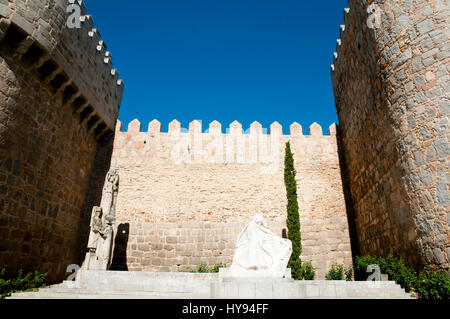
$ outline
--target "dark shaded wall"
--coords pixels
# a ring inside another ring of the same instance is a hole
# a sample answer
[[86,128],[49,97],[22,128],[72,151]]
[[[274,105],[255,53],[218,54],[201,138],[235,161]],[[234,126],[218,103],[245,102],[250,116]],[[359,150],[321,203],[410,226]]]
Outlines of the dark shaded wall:
[[349,0],[350,10],[345,13],[345,29],[341,26],[341,38],[338,42],[332,73],[332,79],[346,165],[355,213],[355,220],[361,254],[385,255],[392,251],[416,266],[425,264],[448,269],[450,264],[449,222],[450,216],[449,178],[450,156],[448,120],[449,110],[449,76],[447,68],[449,61],[448,20],[449,10],[444,1],[376,1],[380,9],[381,25],[372,29],[365,24],[371,13],[366,10],[375,1],[361,1]]
[[[69,30],[65,27],[65,7],[52,1],[10,1],[6,5],[0,2],[0,268],[6,268],[10,276],[19,270],[47,272],[49,282],[65,279],[67,265],[81,264],[84,253],[91,208],[100,201],[103,183],[110,161],[114,128],[123,88],[94,44],[98,39],[89,39],[86,28]],[[88,86],[89,72],[96,72],[103,79]],[[90,66],[85,73],[79,65]],[[77,48],[75,38],[80,42]],[[84,55],[75,50],[83,50]],[[63,48],[68,51],[62,55]],[[63,43],[69,39],[74,41]],[[86,51],[89,46],[92,50]]]

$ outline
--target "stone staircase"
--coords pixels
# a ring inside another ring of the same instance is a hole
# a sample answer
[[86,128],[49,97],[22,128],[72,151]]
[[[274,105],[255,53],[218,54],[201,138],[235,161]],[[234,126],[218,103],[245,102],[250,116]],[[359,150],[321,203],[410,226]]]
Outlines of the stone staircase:
[[218,274],[185,273],[143,272],[79,270],[76,281],[68,281],[31,292],[14,293],[6,299],[225,299],[229,298],[238,299],[390,299],[408,299],[413,297],[405,292],[399,285],[392,281],[367,282],[363,281],[356,282],[319,280],[307,281],[295,281],[291,279],[286,279],[268,281],[259,279],[251,280],[222,280]]
[[290,279],[285,280],[278,280],[273,282],[244,280],[245,281],[215,282],[211,284],[211,297],[222,299],[232,298],[253,299],[353,299],[408,299],[412,298],[411,294],[405,292],[399,285],[392,281],[385,281],[373,282],[359,281],[355,282],[323,280],[303,281],[297,281]]

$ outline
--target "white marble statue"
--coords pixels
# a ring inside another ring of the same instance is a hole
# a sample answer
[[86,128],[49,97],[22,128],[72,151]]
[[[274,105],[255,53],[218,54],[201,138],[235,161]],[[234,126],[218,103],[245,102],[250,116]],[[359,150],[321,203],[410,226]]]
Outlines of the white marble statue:
[[288,239],[284,239],[274,234],[267,226],[261,214],[256,214],[251,221],[244,228],[237,239],[235,253],[231,267],[227,271],[227,277],[256,277],[283,278],[292,252],[292,242]]
[[114,236],[113,227],[115,220],[115,208],[118,190],[118,186],[119,176],[114,169],[110,169],[107,174],[104,184],[100,206],[94,206],[92,211],[90,225],[90,231],[88,243],[88,251],[82,266],[83,269],[108,270],[111,264],[113,241]]

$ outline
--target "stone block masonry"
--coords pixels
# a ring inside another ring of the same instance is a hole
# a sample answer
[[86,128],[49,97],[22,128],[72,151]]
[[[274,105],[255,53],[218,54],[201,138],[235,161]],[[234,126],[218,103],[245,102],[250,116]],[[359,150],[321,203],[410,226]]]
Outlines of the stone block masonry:
[[122,95],[123,83],[117,79],[117,72],[111,69],[110,55],[93,26],[92,17],[83,14],[85,9],[81,1],[76,1],[83,10],[80,29],[69,29],[66,24],[66,7],[70,1],[30,0],[0,1],[0,267],[5,267],[12,275],[19,270],[47,272],[49,281],[63,280],[68,264],[81,264],[87,238],[85,232],[92,205],[98,203],[104,177],[109,166],[116,120]]
[[149,123],[147,132],[141,132],[141,123],[135,119],[128,126],[127,132],[122,132],[122,124],[118,121],[111,164],[119,172],[120,182],[116,213],[119,230],[115,256],[117,265],[132,270],[163,271],[185,271],[204,262],[210,266],[221,263],[230,265],[234,252],[234,245],[238,234],[255,213],[262,213],[274,232],[281,237],[286,226],[286,193],[283,176],[285,143],[290,139],[296,168],[303,248],[302,260],[311,262],[317,270],[318,278],[323,278],[333,263],[350,264],[352,260],[350,240],[337,146],[336,125],[329,126],[330,135],[324,136],[321,127],[316,123],[310,126],[310,135],[303,135],[301,126],[295,122],[290,128],[290,135],[283,135],[281,126],[276,122],[271,125],[269,134],[264,134],[260,124],[255,121],[245,135],[239,122],[233,122],[224,134],[220,123],[215,121],[211,123],[207,132],[203,132],[201,122],[195,120],[189,124],[189,130],[182,130],[179,121],[171,122],[167,133],[161,132],[161,124],[155,120]]
[[[450,58],[449,37],[449,2],[441,0],[385,1],[363,1],[349,0],[350,9],[345,9],[345,25],[341,26],[341,38],[337,42],[337,49],[332,67],[332,79],[352,198],[355,206],[357,232],[362,254],[385,255],[392,251],[416,266],[427,265],[445,269],[450,267],[449,215],[450,207],[449,183],[450,169],[449,90],[450,86],[449,67]],[[379,24],[370,29],[366,22],[374,12],[369,7],[376,9],[381,19]]]
[[[48,272],[50,281],[62,280],[68,264],[80,264],[84,256],[91,208],[99,203],[103,181],[110,164],[119,171],[120,178],[113,266],[119,269],[162,271],[185,271],[203,262],[211,266],[220,263],[231,264],[236,236],[255,213],[262,213],[275,233],[282,235],[286,227],[286,198],[283,172],[285,143],[290,140],[295,162],[302,233],[302,261],[311,261],[321,280],[333,263],[350,264],[352,259],[349,224],[358,233],[351,241],[361,254],[385,255],[392,251],[416,266],[425,265],[446,269],[450,266],[450,210],[449,51],[449,2],[442,0],[421,0],[349,1],[350,9],[344,9],[345,24],[341,28],[331,73],[340,128],[332,124],[326,137],[317,123],[309,126],[309,135],[304,135],[299,124],[291,124],[289,135],[283,135],[281,126],[275,122],[267,135],[256,121],[245,134],[240,123],[232,122],[224,135],[221,123],[214,121],[204,133],[200,121],[192,121],[186,131],[177,120],[170,123],[167,133],[161,132],[161,124],[154,119],[144,133],[138,120],[130,123],[125,133],[117,119],[124,86],[112,64],[112,57],[81,0],[0,0],[0,267],[7,267],[11,273],[19,270]],[[66,9],[69,3],[81,7],[80,28],[68,29]]]

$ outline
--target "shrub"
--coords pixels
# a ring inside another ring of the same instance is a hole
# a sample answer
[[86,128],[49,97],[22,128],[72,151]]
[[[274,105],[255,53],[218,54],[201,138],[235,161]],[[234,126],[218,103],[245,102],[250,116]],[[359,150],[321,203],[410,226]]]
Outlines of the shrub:
[[351,281],[353,276],[353,268],[351,265],[346,267],[345,266],[336,264],[337,265],[333,265],[327,274],[326,277],[327,280],[342,280]]
[[291,269],[293,278],[297,280],[301,280],[301,261],[300,256],[302,248],[301,244],[300,223],[298,210],[297,189],[296,178],[295,180],[296,173],[294,165],[294,161],[289,142],[286,142],[285,155],[284,180],[286,189],[287,201],[287,219],[286,221],[288,232],[287,238],[292,242],[292,253],[288,265]]
[[221,263],[210,268],[205,264],[207,263],[201,263],[197,268],[197,270],[190,269],[190,272],[197,273],[217,273],[219,272],[219,268],[225,268],[226,266],[222,264]]
[[353,276],[353,266],[349,265],[351,266],[348,266],[345,270],[345,280],[347,281],[351,281]]
[[369,256],[357,257],[355,263],[355,276],[360,280],[366,280],[368,276],[366,272],[367,266],[371,264],[375,264],[379,265],[381,272],[387,274],[390,280],[395,280],[407,292],[416,292],[420,298],[429,299],[450,299],[450,274],[444,271],[436,271],[426,266],[418,275],[415,270],[406,264],[402,259],[394,257],[392,253],[385,258]]
[[217,265],[216,265],[211,269],[211,273],[217,273],[219,272],[219,268],[225,268],[226,266],[221,263]]
[[326,280],[344,280],[344,267],[341,265],[333,265],[329,271],[326,276]]
[[404,288],[408,292],[413,291],[414,286],[417,279],[416,273],[411,267],[407,266],[403,260],[395,257],[391,252],[387,258],[369,256],[361,257],[357,257],[355,266],[358,280],[366,280],[369,274],[366,272],[368,265],[375,264],[379,266],[382,273],[384,273],[388,275],[390,279],[394,280]]
[[315,275],[315,271],[310,262],[305,262],[301,267],[301,273],[300,275],[303,280],[314,280]]
[[387,256],[389,257],[382,260],[380,267],[382,272],[388,274],[389,278],[392,278],[406,290],[406,292],[410,292],[414,290],[415,282],[416,284],[417,278],[416,273],[413,268],[407,266],[403,260],[398,258],[394,257],[392,253]]
[[200,273],[205,273],[210,272],[207,270],[209,270],[206,264],[204,263],[203,263],[199,265],[197,269],[197,272]]
[[0,299],[4,298],[11,290],[11,281],[4,278],[6,271],[6,269],[2,269],[0,272]]
[[45,279],[47,276],[47,274],[42,274],[37,271],[33,273],[29,273],[25,276],[23,276],[23,272],[24,271],[20,270],[15,278],[5,279],[6,269],[2,269],[0,272],[0,299],[4,298],[14,292],[26,291],[31,289],[38,288],[45,286]]
[[417,279],[416,286],[416,291],[420,298],[429,299],[450,299],[450,275],[444,271],[435,271],[430,268],[425,267],[419,275]]
[[380,266],[380,270],[382,267],[381,268],[382,261],[377,257],[369,256],[365,256],[363,257],[357,256],[355,262],[355,280],[367,280],[369,274],[366,272],[369,265],[375,264]]

